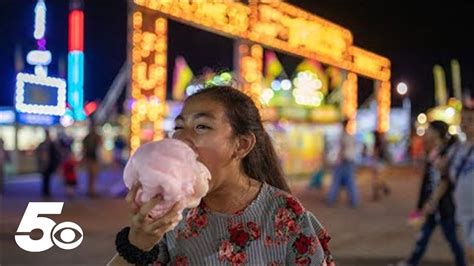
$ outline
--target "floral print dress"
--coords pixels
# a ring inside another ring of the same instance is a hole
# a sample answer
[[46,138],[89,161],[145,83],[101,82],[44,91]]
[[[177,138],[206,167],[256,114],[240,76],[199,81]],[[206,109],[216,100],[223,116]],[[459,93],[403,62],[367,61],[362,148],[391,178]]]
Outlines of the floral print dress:
[[175,229],[167,233],[160,243],[160,253],[155,265],[301,265],[325,265],[333,260],[328,248],[329,235],[316,218],[309,212],[291,195],[267,184],[263,184],[258,196],[247,208],[234,214],[224,214],[211,211],[203,202],[197,207],[186,211],[184,218]]

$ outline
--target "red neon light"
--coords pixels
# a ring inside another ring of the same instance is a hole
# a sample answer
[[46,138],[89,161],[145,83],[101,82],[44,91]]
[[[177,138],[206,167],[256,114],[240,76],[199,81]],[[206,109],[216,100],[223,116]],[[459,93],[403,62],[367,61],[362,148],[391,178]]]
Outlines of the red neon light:
[[68,47],[69,51],[83,51],[84,45],[84,14],[82,10],[73,10],[69,15],[69,43]]
[[95,111],[96,111],[97,107],[97,103],[93,101],[88,103],[84,106],[84,110],[87,116],[88,116]]

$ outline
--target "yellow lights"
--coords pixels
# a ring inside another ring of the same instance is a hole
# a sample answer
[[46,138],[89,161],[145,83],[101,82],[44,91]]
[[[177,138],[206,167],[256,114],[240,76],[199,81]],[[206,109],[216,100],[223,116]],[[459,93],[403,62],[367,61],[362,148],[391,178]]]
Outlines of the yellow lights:
[[296,78],[292,81],[296,89],[321,90],[322,86],[322,82],[318,77],[317,75],[310,71],[304,71],[298,73]]
[[343,83],[342,88],[342,111],[343,117],[349,119],[349,123],[347,124],[346,131],[350,134],[355,134],[356,130],[356,125],[357,103],[357,75],[353,73],[348,73],[347,78]]
[[214,29],[224,33],[233,35],[237,37],[246,36],[249,22],[250,8],[244,4],[228,0],[221,1],[217,0],[212,1],[196,1],[146,0],[134,0],[136,5],[160,12],[161,14],[169,16],[181,21],[191,22],[201,27]]
[[[343,95],[342,113],[350,120],[347,130],[354,134],[356,126],[355,121],[357,106],[357,73],[379,81],[377,92],[378,108],[378,130],[387,131],[389,127],[390,97],[390,60],[353,46],[353,36],[349,30],[279,0],[249,0],[247,5],[235,0],[201,0],[197,1],[183,0],[134,0],[134,9],[131,18],[130,51],[129,55],[132,62],[131,79],[131,95],[134,101],[131,112],[131,137],[130,142],[132,152],[145,142],[163,138],[163,117],[168,113],[165,107],[166,95],[167,65],[167,39],[168,31],[167,18],[232,38],[236,39],[235,69],[238,78],[242,83],[242,90],[253,98],[259,109],[262,105],[267,105],[274,96],[274,90],[262,87],[263,73],[263,46],[317,61],[346,70],[349,74],[342,87]],[[294,81],[284,80],[278,85],[278,90],[292,91],[294,98],[298,104],[319,108],[324,98],[323,92],[325,82],[320,77],[304,74]]]
[[143,21],[142,14],[141,12],[135,12],[134,11],[132,20],[133,28],[136,29],[141,29]]
[[428,110],[427,115],[427,120],[429,121],[433,121],[438,120],[443,121],[449,125],[459,125],[461,116],[459,111],[458,111],[453,107],[448,105],[444,105],[442,106],[438,106]]
[[260,45],[256,44],[251,45],[244,42],[239,42],[237,52],[238,52],[239,64],[238,69],[240,69],[240,78],[243,82],[242,87],[243,91],[248,94],[252,98],[259,108],[262,101],[265,105],[265,102],[262,97],[262,85],[263,74],[263,49]]
[[293,91],[293,95],[296,103],[300,105],[310,106],[315,107],[320,106],[324,96],[323,96],[321,92],[316,92],[307,90],[295,89]]
[[448,129],[449,134],[452,135],[456,135],[458,133],[457,126],[453,125],[450,125]]
[[263,55],[263,48],[259,45],[252,45],[251,49],[251,53],[250,53],[252,57],[256,58],[264,56]]
[[134,146],[133,151],[137,149],[140,145],[141,143],[140,138],[139,136],[134,134],[134,135],[131,136],[131,145],[133,148]]
[[418,123],[423,124],[425,124],[427,122],[427,118],[426,114],[422,113],[420,113],[417,117],[417,119]]
[[315,107],[320,105],[324,97],[323,93],[320,90],[322,86],[322,82],[315,74],[310,71],[304,71],[298,73],[296,78],[293,81],[294,86],[293,95],[297,104]]
[[390,82],[381,82],[377,81],[377,85],[376,94],[378,104],[377,107],[377,115],[378,119],[377,124],[377,129],[381,132],[385,132],[389,130],[390,110]]
[[[194,26],[243,40],[249,41],[318,61],[381,81],[388,81],[390,77],[390,62],[385,58],[353,46],[353,37],[350,31],[338,25],[286,3],[276,0],[272,1],[250,0],[248,5],[231,0],[176,1],[168,0],[134,0],[135,5],[141,8],[148,8],[147,12],[154,11],[160,14]],[[133,29],[140,28],[144,18],[136,11],[133,17]],[[138,42],[143,36],[133,34],[132,39]],[[149,55],[149,50],[140,51],[145,58]],[[132,52],[132,58],[135,62],[138,55]],[[166,25],[162,24],[155,29],[165,29]]]
[[372,78],[377,80],[386,81],[390,80],[390,61],[387,59],[357,47],[351,47],[349,50],[352,57],[353,63],[353,71]]
[[288,4],[277,1],[270,1],[267,3],[255,0],[250,0],[250,7],[251,11],[249,40],[257,42],[305,57],[318,60],[325,63],[334,64],[341,67],[344,65],[344,61],[348,54],[348,49],[352,44],[352,34],[346,29]]
[[239,51],[240,65],[241,75],[245,83],[254,83],[261,79],[262,67],[263,48],[258,45],[254,45],[251,47],[247,44],[243,43],[239,45],[238,53]]
[[[166,113],[165,103],[166,99],[167,29],[167,20],[161,17],[153,16],[138,11],[133,13],[132,20],[133,25],[131,54],[133,63],[132,68],[132,87],[131,94],[134,101],[131,112],[131,138],[130,140],[132,152],[145,142],[162,138],[163,118]],[[144,25],[152,26],[153,31],[144,30]],[[150,3],[153,1],[136,1],[140,3]]]

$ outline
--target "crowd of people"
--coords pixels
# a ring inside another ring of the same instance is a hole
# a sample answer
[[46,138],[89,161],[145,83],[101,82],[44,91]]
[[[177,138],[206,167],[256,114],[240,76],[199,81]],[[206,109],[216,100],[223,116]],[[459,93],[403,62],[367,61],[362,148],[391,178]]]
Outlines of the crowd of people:
[[[74,140],[63,132],[57,134],[53,137],[49,130],[45,128],[45,138],[36,148],[34,152],[38,171],[41,176],[41,195],[46,198],[52,197],[51,189],[52,189],[51,181],[54,175],[62,179],[65,189],[67,197],[72,198],[78,195],[78,178],[80,170],[84,170],[86,176],[87,188],[85,194],[89,197],[94,198],[98,196],[97,188],[97,180],[101,167],[101,150],[103,147],[103,142],[102,138],[98,133],[95,125],[91,121],[87,135],[81,141],[81,152],[78,154],[74,152],[72,147]],[[113,163],[122,169],[125,165],[126,159],[124,159],[123,152],[126,149],[127,143],[121,136],[117,136],[114,143],[113,158]],[[9,154],[3,149],[1,154],[4,158]],[[6,160],[2,158],[2,168]]]
[[[406,260],[401,261],[398,265],[419,265],[428,245],[431,236],[436,226],[440,225],[444,236],[449,245],[456,265],[466,265],[466,253],[469,262],[474,263],[474,128],[474,110],[465,107],[461,114],[461,129],[464,140],[455,135],[449,134],[449,125],[442,121],[435,120],[430,122],[426,132],[422,139],[424,148],[423,167],[419,192],[419,196],[410,219],[413,224],[419,224],[420,228],[412,251]],[[354,171],[354,150],[355,144],[352,137],[343,130],[338,145],[338,158],[331,165],[326,162],[323,155],[323,166],[317,169],[308,184],[308,188],[322,188],[322,178],[332,172],[332,176],[326,198],[327,202],[332,205],[335,201],[341,187],[347,190],[349,205],[355,208],[360,202],[356,178]],[[378,201],[384,196],[388,195],[391,191],[387,181],[387,166],[390,162],[386,140],[382,133],[373,131],[374,143],[370,153],[368,148],[364,147],[362,154],[369,169],[372,187],[371,200]],[[412,160],[420,160],[418,155]],[[344,129],[347,121],[342,123]],[[461,230],[456,230],[460,224]]]

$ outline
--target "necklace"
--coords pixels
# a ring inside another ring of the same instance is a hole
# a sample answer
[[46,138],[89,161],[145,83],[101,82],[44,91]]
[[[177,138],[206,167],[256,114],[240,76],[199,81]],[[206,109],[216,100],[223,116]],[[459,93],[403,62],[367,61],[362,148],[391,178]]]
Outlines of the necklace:
[[[251,201],[248,200],[248,196],[255,186],[256,186],[261,183],[259,181],[258,184],[254,182],[253,183],[251,179],[250,178],[248,186],[244,193],[241,194],[240,197],[235,200],[230,199],[226,201],[231,203],[226,206],[226,208],[220,209],[215,211],[219,213],[232,214],[238,213],[239,212],[243,210],[249,205]],[[210,209],[206,203],[208,209]],[[253,199],[255,197],[252,197],[252,201]]]

